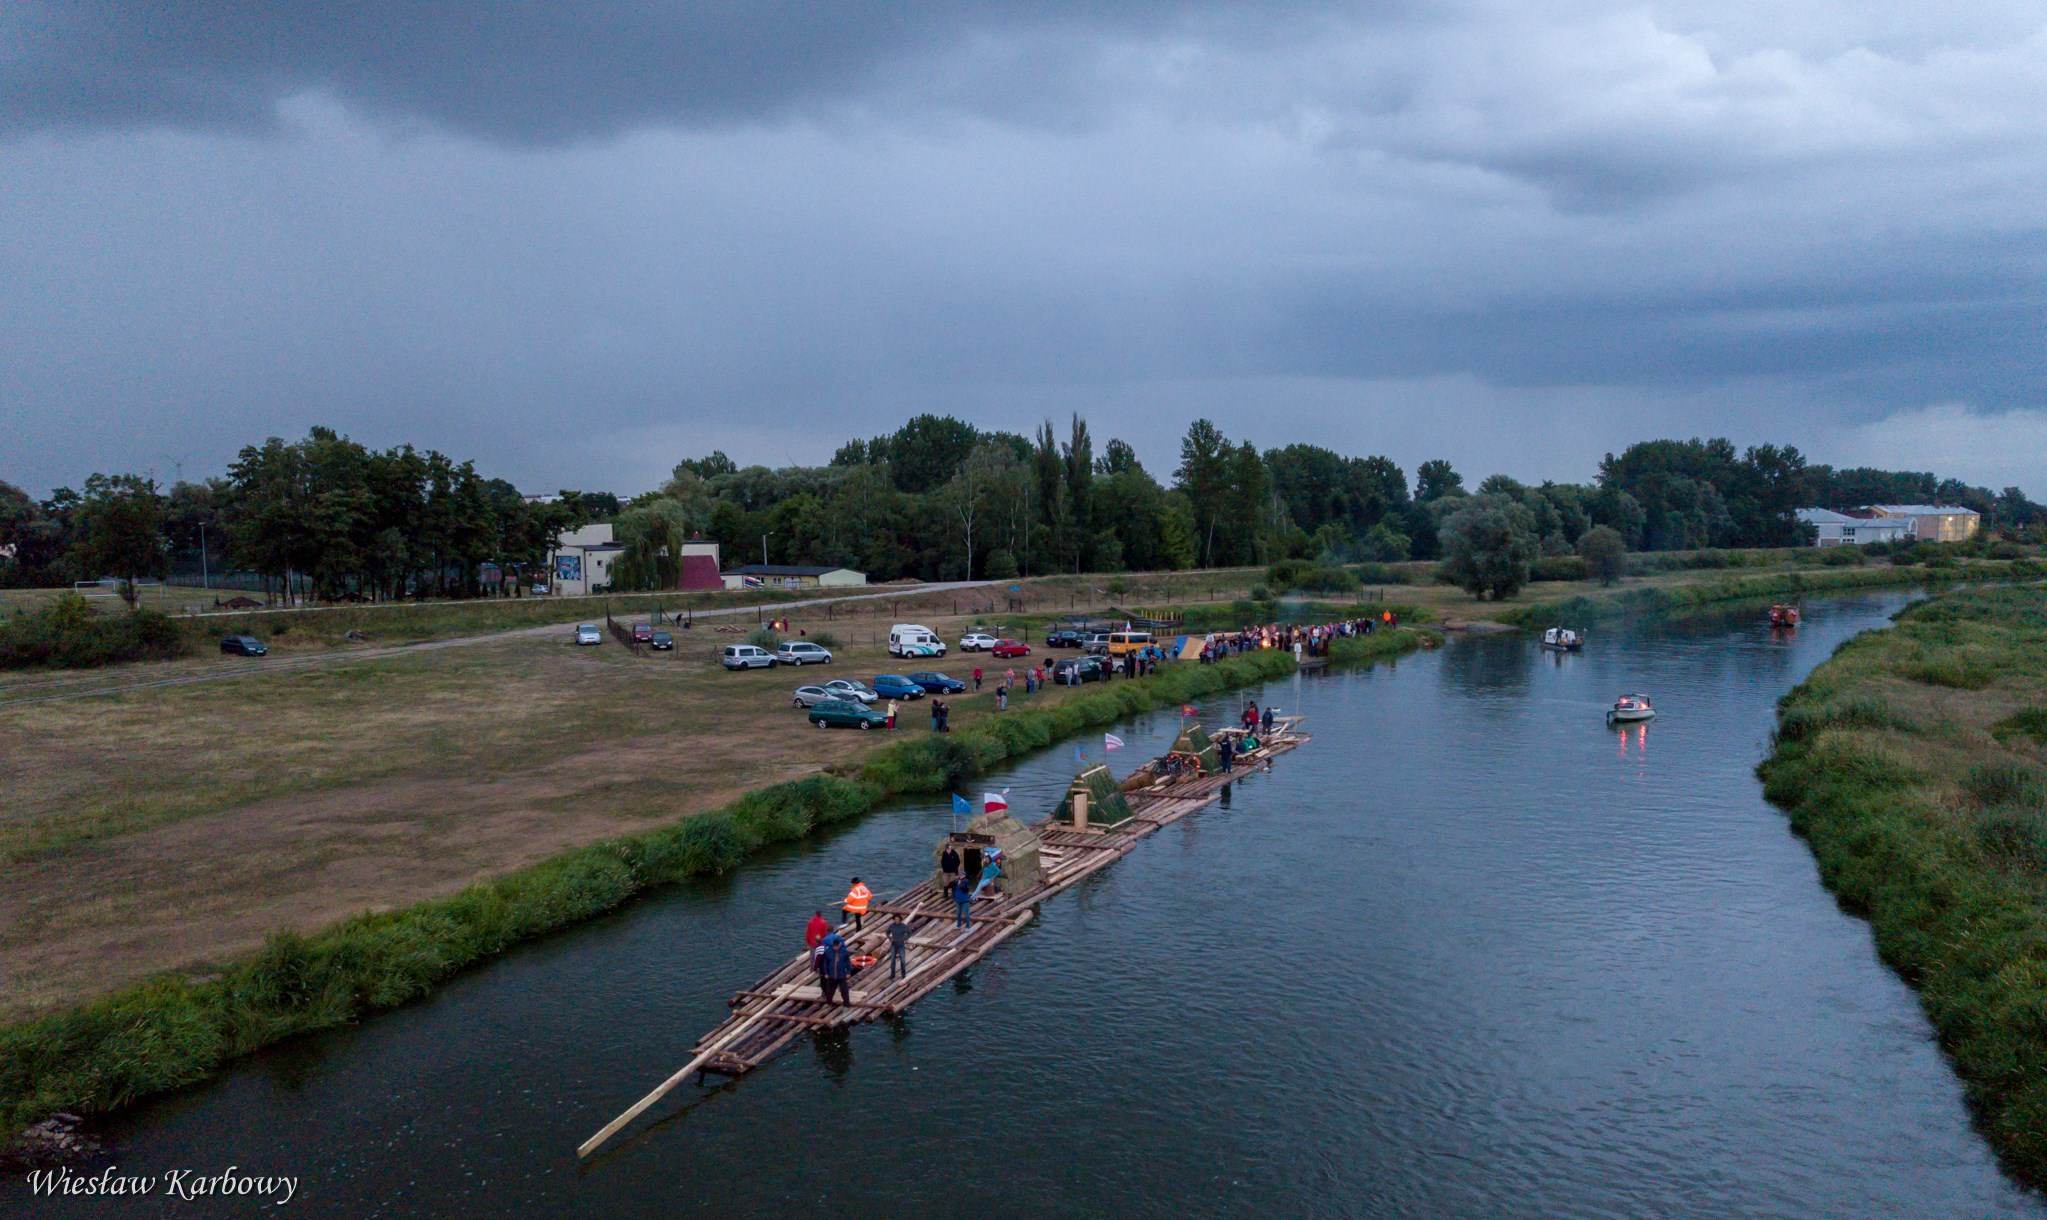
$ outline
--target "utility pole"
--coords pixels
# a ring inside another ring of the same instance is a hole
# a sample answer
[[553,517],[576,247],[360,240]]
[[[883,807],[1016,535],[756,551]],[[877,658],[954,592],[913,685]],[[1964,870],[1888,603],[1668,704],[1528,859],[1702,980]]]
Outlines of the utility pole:
[[762,536],[762,564],[764,568],[768,565],[768,539],[775,530],[766,531]]

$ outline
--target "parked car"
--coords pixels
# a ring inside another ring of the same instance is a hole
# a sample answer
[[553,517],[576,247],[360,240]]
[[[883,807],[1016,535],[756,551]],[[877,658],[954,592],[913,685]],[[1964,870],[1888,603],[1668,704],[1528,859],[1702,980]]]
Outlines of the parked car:
[[674,650],[674,638],[670,632],[659,629],[652,631],[648,644],[650,648],[657,650]]
[[979,651],[991,648],[997,643],[996,637],[983,631],[976,630],[963,635],[959,642],[959,646],[962,651]]
[[854,679],[836,679],[824,684],[827,690],[833,692],[833,697],[851,700],[870,705],[880,697],[877,692]]
[[748,644],[726,645],[723,651],[721,663],[729,670],[756,668],[772,668],[778,663],[774,655],[757,646]]
[[221,640],[220,649],[222,653],[227,654],[255,657],[267,655],[267,645],[253,636],[245,635],[229,635]]
[[886,714],[866,707],[858,703],[841,700],[827,700],[810,707],[808,714],[809,721],[819,729],[834,726],[855,727],[863,731],[887,724]]
[[1062,658],[1054,663],[1052,677],[1053,683],[1075,686],[1092,681],[1103,681],[1109,677],[1106,666],[1099,657],[1092,656]]
[[928,692],[935,694],[948,694],[966,691],[966,683],[939,672],[922,671],[909,674],[908,678]]
[[602,641],[602,634],[594,624],[585,623],[578,626],[575,633],[575,642],[578,646],[593,645],[599,645]]
[[631,638],[635,644],[650,644],[653,636],[653,626],[648,623],[634,623],[631,628]]
[[1094,633],[1087,636],[1084,645],[1085,651],[1092,655],[1103,656],[1108,655],[1110,640],[1110,633]]
[[805,685],[796,689],[793,694],[793,705],[800,708],[809,708],[823,702],[840,700],[840,693],[822,686],[814,685]]
[[1077,630],[1068,628],[1061,628],[1050,631],[1046,634],[1044,642],[1047,647],[1060,648],[1081,648],[1087,643],[1085,634]]
[[945,655],[944,646],[927,643],[907,642],[896,646],[896,653],[904,659],[913,659],[941,657]]
[[830,664],[833,659],[832,653],[821,646],[807,641],[785,641],[776,649],[776,657],[782,664],[799,665],[814,663]]
[[1031,650],[1027,645],[1017,640],[1005,638],[996,642],[989,650],[994,657],[1001,659],[1017,658],[1029,655]]
[[922,698],[925,692],[923,687],[902,675],[877,675],[872,684],[872,688],[882,697],[913,700]]

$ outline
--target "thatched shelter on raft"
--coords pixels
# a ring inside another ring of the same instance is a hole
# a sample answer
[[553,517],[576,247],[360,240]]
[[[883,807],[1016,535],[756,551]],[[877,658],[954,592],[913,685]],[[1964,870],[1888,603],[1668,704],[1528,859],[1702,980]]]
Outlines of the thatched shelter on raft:
[[938,871],[940,858],[949,846],[960,855],[962,870],[976,886],[991,870],[995,874],[984,893],[991,891],[1007,896],[1026,891],[1044,881],[1039,835],[1003,811],[988,811],[973,818],[964,829],[950,833],[935,847],[933,859],[934,872]]
[[1075,794],[1085,794],[1087,802],[1087,827],[1092,830],[1110,830],[1134,816],[1120,784],[1106,765],[1096,764],[1085,769],[1075,778],[1053,818],[1058,822],[1070,826],[1075,825],[1074,802]]

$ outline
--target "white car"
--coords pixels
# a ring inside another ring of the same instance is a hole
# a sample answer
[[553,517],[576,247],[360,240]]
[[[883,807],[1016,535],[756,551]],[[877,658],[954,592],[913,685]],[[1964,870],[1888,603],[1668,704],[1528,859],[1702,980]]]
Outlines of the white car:
[[793,706],[800,708],[810,708],[821,702],[845,699],[844,692],[828,689],[822,686],[808,685],[795,689],[793,696]]
[[998,642],[997,637],[984,632],[975,631],[964,635],[959,642],[959,646],[962,651],[984,651],[990,649]]
[[806,641],[784,641],[776,650],[777,660],[784,664],[795,665],[814,663],[830,664],[833,658],[831,652],[817,644]]
[[857,701],[862,704],[873,704],[879,697],[878,693],[855,680],[845,679],[836,679],[825,684],[825,688],[835,698]]
[[721,660],[722,665],[729,670],[757,668],[772,668],[778,663],[775,655],[757,646],[748,644],[726,645]]
[[587,645],[599,645],[602,641],[602,634],[594,624],[581,624],[576,628],[575,637],[575,643],[580,646]]

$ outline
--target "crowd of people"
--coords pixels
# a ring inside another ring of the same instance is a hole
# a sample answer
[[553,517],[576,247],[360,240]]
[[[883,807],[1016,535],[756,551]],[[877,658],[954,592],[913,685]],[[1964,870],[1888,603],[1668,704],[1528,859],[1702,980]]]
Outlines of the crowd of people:
[[1205,639],[1198,658],[1204,664],[1244,653],[1276,648],[1291,649],[1297,661],[1309,656],[1325,656],[1334,640],[1373,634],[1376,629],[1397,627],[1398,617],[1392,610],[1385,610],[1378,615],[1318,624],[1270,624],[1246,627],[1234,632],[1210,633]]

